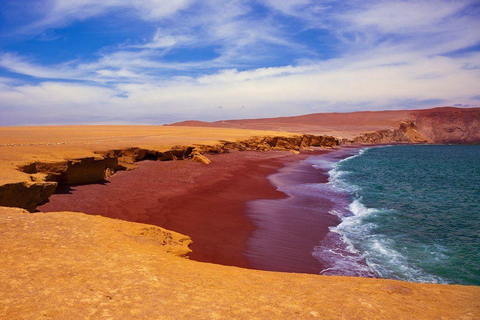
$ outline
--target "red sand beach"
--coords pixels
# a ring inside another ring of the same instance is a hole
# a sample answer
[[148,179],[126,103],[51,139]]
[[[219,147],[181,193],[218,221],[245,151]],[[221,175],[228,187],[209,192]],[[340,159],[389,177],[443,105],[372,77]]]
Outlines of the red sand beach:
[[[299,161],[311,155],[325,153],[329,150],[320,150],[296,156],[289,152],[232,152],[228,154],[210,156],[212,163],[208,165],[187,161],[154,162],[148,161],[138,163],[138,169],[128,172],[119,172],[103,184],[76,186],[52,196],[49,202],[39,207],[39,211],[77,211],[91,214],[156,225],[188,235],[193,239],[191,259],[206,262],[275,271],[319,273],[323,267],[310,253],[328,231],[328,227],[337,223],[336,218],[328,214],[329,202],[315,205],[325,208],[322,215],[313,215],[302,207],[292,211],[288,204],[293,200],[277,190],[275,185],[283,185],[313,182],[326,182],[327,174]],[[257,208],[262,207],[261,219],[252,212],[252,202]],[[285,168],[271,177],[270,181],[266,178],[281,168]],[[268,199],[282,201],[268,204]],[[262,228],[259,223],[269,225]]]
[[[254,221],[257,228],[247,241],[247,255],[252,265],[255,269],[274,271],[310,273],[317,274],[324,269],[318,260],[312,256],[313,248],[318,246],[320,242],[329,231],[330,226],[336,225],[340,222],[336,216],[328,214],[333,205],[330,199],[320,198],[314,198],[307,194],[299,193],[289,195],[281,199],[265,199],[249,202],[247,208],[248,216]],[[326,183],[328,178],[327,172],[313,168],[310,164],[302,161],[288,163],[278,172],[268,177],[272,185],[285,187],[293,186],[297,189],[299,184],[316,183]]]

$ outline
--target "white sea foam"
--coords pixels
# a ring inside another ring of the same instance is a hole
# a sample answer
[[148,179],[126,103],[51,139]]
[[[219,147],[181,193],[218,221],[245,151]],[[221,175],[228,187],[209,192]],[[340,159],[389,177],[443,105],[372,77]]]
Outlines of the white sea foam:
[[[440,282],[445,282],[443,279],[433,276],[413,266],[405,255],[395,249],[395,240],[387,238],[375,232],[376,227],[375,220],[379,215],[392,214],[393,210],[385,210],[367,207],[362,203],[362,199],[358,194],[360,190],[358,186],[352,185],[345,180],[349,173],[342,168],[342,164],[365,153],[369,148],[362,149],[356,154],[337,162],[314,163],[323,169],[330,168],[328,185],[335,191],[341,193],[346,193],[350,195],[350,202],[337,205],[330,213],[340,218],[341,222],[338,226],[330,228],[330,233],[320,246],[316,247],[313,255],[328,267],[321,273],[328,275],[377,276],[411,281],[435,283]],[[443,255],[439,253],[436,258],[441,259]]]

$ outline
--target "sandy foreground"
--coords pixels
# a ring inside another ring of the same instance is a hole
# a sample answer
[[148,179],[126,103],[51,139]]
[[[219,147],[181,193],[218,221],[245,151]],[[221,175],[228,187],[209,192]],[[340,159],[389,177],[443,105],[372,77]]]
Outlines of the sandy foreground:
[[0,222],[2,229],[0,245],[1,254],[0,275],[0,317],[4,319],[252,319],[307,319],[312,318],[343,319],[478,319],[479,311],[480,291],[478,287],[417,284],[387,280],[321,276],[301,274],[267,272],[191,261],[177,256],[188,253],[189,238],[157,227],[71,212],[29,214],[11,209],[0,209]]
[[[419,284],[387,280],[325,276],[261,271],[192,261],[182,257],[189,253],[190,237],[154,226],[71,212],[30,213],[16,208],[0,208],[0,319],[286,319],[478,319],[480,315],[480,288],[471,286]],[[28,174],[16,170],[17,165],[36,159],[40,161],[76,158],[95,155],[94,151],[117,148],[146,146],[165,150],[175,144],[212,143],[220,139],[242,139],[265,132],[237,130],[161,127],[56,127],[50,128],[0,128],[0,183],[29,178]]]

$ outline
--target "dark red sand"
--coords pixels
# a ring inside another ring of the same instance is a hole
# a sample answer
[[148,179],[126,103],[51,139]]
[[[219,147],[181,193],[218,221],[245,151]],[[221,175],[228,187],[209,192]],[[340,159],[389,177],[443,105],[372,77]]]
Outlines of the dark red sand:
[[[321,241],[329,231],[330,226],[336,225],[340,222],[337,217],[329,214],[329,210],[334,206],[329,199],[317,198],[299,192],[294,195],[280,199],[266,199],[249,202],[247,209],[248,216],[254,221],[257,228],[247,241],[247,250],[246,254],[253,268],[272,271],[294,272],[319,274],[324,268],[317,259],[312,256],[313,248],[319,245]],[[304,162],[289,163],[277,173],[269,177],[273,185],[280,186],[295,186],[305,183],[326,183],[328,178],[327,173],[317,169]]]
[[[329,227],[338,225],[340,221],[338,217],[329,213],[335,205],[329,194],[322,192],[315,188],[320,184],[328,182],[329,175],[326,169],[317,169],[305,161],[288,162],[276,173],[268,177],[272,185],[279,186],[282,191],[286,192],[287,196],[280,199],[265,199],[248,202],[247,214],[256,225],[256,229],[247,241],[247,250],[245,254],[248,258],[253,268],[272,271],[312,273],[320,273],[325,267],[312,254],[315,247],[320,245],[322,241],[329,232]],[[338,161],[352,155],[347,146],[337,151],[324,154],[321,158],[334,162]],[[352,147],[355,151],[358,147]]]
[[[333,216],[328,214],[329,202],[314,205],[326,208],[312,218],[312,212],[304,208],[292,209],[292,198],[283,199],[287,195],[278,191],[266,177],[287,165],[274,179],[277,185],[306,182],[321,182],[327,178],[325,173],[297,162],[312,154],[294,155],[289,152],[232,152],[228,154],[211,156],[212,163],[208,165],[187,161],[154,162],[146,161],[138,163],[138,169],[128,172],[119,172],[105,183],[73,187],[63,193],[53,195],[48,203],[37,208],[41,211],[74,211],[156,225],[188,235],[193,239],[191,259],[206,262],[276,271],[319,273],[323,267],[311,255],[313,249],[328,231],[328,227],[337,223]],[[252,211],[251,201],[260,199],[282,200],[270,202],[260,201],[252,202],[258,210]],[[314,154],[327,152],[323,150]]]

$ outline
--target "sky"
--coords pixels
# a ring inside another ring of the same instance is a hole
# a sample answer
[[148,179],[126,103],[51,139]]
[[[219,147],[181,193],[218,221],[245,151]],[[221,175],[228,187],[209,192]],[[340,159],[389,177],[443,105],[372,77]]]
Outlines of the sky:
[[342,1],[332,0],[142,0],[0,0],[0,125],[103,124],[162,124],[191,119],[210,121],[230,119],[287,116],[321,112],[347,112],[367,110],[417,109],[443,106],[480,107],[480,0],[383,0]]

